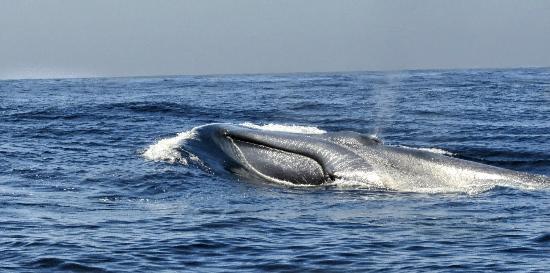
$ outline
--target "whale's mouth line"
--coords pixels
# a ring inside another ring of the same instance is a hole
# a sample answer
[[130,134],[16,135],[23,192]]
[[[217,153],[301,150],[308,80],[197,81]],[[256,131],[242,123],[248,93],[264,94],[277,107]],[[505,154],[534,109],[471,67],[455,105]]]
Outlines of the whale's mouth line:
[[260,147],[260,148],[293,154],[310,159],[314,161],[319,165],[323,172],[326,181],[334,181],[337,177],[333,174],[329,173],[324,166],[323,162],[320,159],[312,157],[310,155],[291,149],[286,149],[279,147],[281,146],[275,147],[268,144],[270,143],[263,142],[252,138],[248,138],[244,136],[236,135],[230,133],[226,131],[223,133],[224,137],[228,138],[235,146],[239,147],[237,143],[239,142]]

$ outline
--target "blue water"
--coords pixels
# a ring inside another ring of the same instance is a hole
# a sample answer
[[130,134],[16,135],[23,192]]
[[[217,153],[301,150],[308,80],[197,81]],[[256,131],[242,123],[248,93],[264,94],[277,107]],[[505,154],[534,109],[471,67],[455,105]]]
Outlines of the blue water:
[[550,175],[550,69],[513,69],[509,70],[465,70],[249,75],[118,78],[0,81],[0,272],[52,271],[105,272],[162,272],[185,271],[214,272],[309,271],[318,272],[411,271],[517,271],[545,272],[550,264],[550,191],[499,187],[476,193],[423,193],[367,190],[359,188],[321,187],[300,188],[246,181],[230,176],[220,176],[184,162],[146,159],[143,154],[151,145],[197,126],[215,122],[291,125],[307,126],[328,131],[350,130],[376,135],[389,145],[436,149],[460,158],[534,174]]

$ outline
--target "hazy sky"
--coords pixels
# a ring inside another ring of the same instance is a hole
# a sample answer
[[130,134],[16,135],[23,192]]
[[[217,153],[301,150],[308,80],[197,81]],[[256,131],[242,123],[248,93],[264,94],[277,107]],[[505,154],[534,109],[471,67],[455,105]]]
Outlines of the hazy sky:
[[460,68],[550,66],[550,1],[510,0],[485,1],[481,0],[378,0],[374,1],[328,0],[218,0],[167,1],[109,0],[80,1],[72,0],[0,0],[0,78],[149,75],[184,74],[294,72],[309,71],[388,70],[423,68]]

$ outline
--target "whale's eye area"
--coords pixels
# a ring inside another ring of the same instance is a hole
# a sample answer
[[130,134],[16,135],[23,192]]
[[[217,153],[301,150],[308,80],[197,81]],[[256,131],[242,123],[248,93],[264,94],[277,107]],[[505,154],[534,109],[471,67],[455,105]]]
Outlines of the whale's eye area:
[[276,149],[263,145],[240,140],[231,138],[236,147],[237,147],[251,169],[258,175],[265,179],[273,179],[285,181],[297,184],[320,184],[326,181],[324,174],[323,168],[314,160],[306,156]]

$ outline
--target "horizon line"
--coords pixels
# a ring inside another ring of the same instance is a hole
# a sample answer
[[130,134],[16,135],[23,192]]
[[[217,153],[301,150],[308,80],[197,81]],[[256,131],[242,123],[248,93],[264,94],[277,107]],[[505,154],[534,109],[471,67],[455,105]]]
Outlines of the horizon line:
[[86,75],[64,76],[48,76],[12,78],[0,78],[0,81],[36,80],[60,80],[71,79],[75,80],[82,79],[98,79],[121,78],[150,78],[165,77],[169,78],[176,77],[194,77],[235,76],[272,75],[306,74],[321,73],[363,73],[367,72],[374,73],[386,73],[412,71],[434,71],[483,70],[504,70],[527,69],[548,69],[550,66],[528,66],[506,67],[484,67],[451,67],[429,68],[413,68],[391,69],[372,70],[368,69],[362,70],[347,70],[333,71],[329,70],[309,71],[272,72],[247,72],[225,73],[184,74],[157,74],[113,75]]

